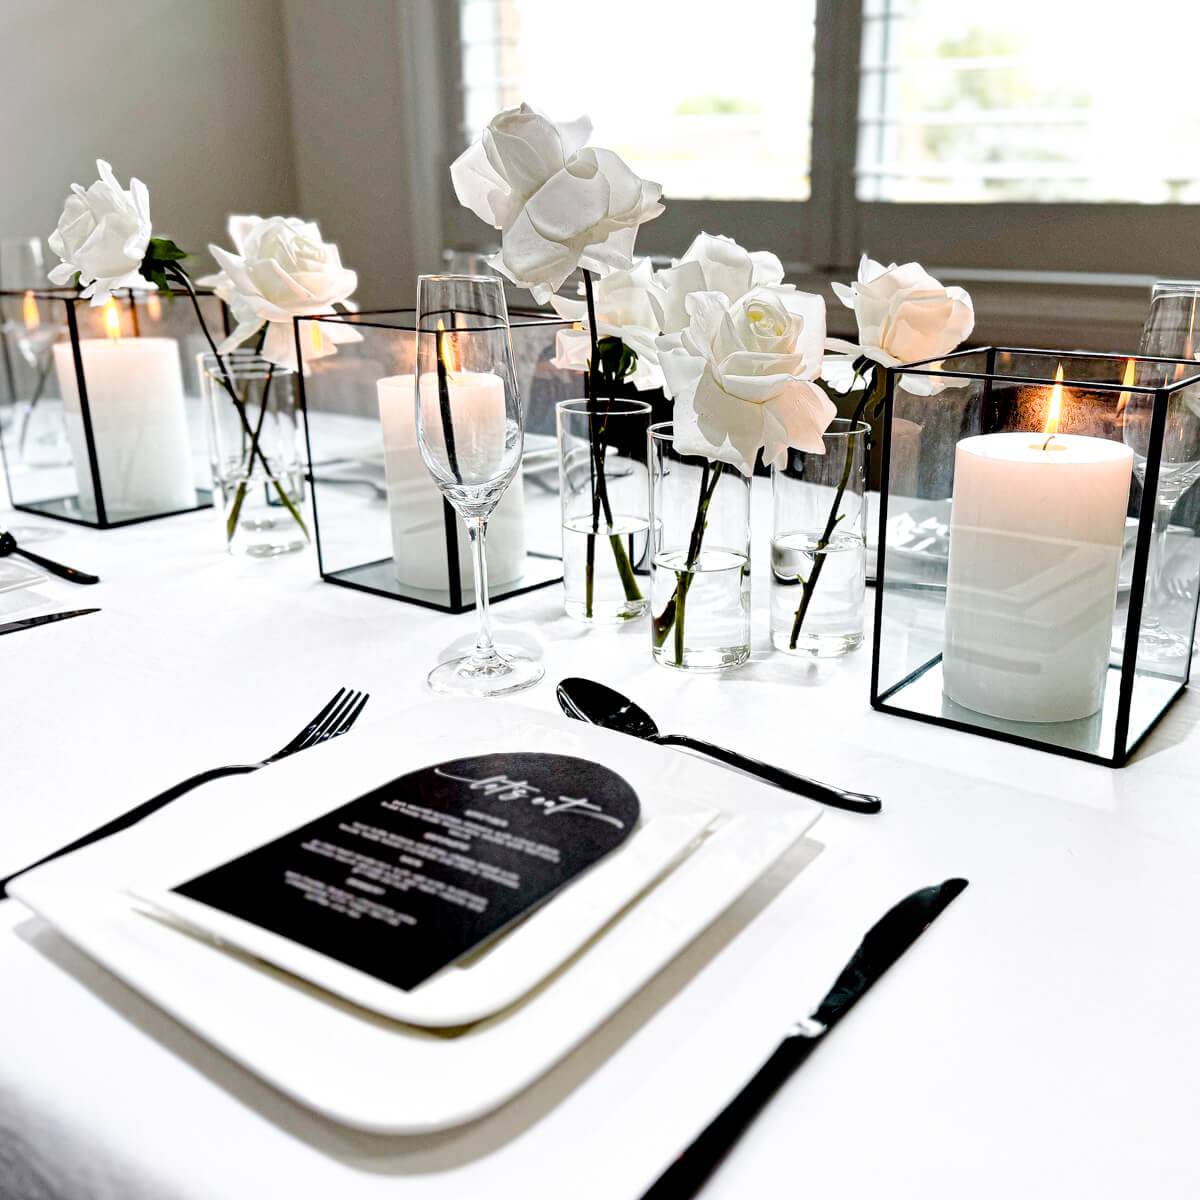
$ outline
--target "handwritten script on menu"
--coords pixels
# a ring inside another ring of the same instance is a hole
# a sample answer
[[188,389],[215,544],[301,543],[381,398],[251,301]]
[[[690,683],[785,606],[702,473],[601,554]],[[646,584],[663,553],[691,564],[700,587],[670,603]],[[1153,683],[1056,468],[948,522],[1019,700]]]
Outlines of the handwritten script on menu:
[[180,894],[267,929],[408,991],[530,911],[625,840],[637,824],[640,808],[635,791],[619,774],[600,764],[563,755],[518,753],[459,758],[405,775],[174,889]]

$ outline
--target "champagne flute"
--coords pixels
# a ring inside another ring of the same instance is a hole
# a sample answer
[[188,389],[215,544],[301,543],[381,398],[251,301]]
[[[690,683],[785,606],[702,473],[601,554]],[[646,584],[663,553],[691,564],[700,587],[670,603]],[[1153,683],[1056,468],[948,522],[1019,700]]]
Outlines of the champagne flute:
[[416,428],[420,454],[437,487],[462,518],[472,542],[478,633],[473,653],[439,664],[427,677],[433,691],[464,696],[494,696],[519,691],[536,683],[545,674],[542,662],[516,649],[496,646],[491,632],[485,547],[487,520],[519,469],[523,447],[523,422],[502,279],[482,276],[430,275],[418,278]]
[[[1182,609],[1168,592],[1168,528],[1174,507],[1200,476],[1200,385],[1173,394],[1169,403],[1163,441],[1145,613],[1139,637],[1139,655],[1148,661],[1163,662],[1182,659],[1187,654],[1195,597],[1190,595]],[[1193,360],[1200,345],[1200,281],[1164,280],[1155,283],[1138,350],[1141,356]],[[1143,484],[1153,409],[1152,397],[1128,393],[1122,423],[1124,440],[1134,452],[1134,473]],[[1145,364],[1141,370],[1153,377],[1137,380],[1152,385],[1172,383],[1200,371],[1200,362],[1193,369],[1177,364]]]

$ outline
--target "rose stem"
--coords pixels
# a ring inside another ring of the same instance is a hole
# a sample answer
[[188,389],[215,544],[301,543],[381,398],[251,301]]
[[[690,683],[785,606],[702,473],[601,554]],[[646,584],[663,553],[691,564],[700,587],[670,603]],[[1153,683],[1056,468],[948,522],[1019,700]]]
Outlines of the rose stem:
[[796,649],[801,629],[817,583],[826,560],[824,553],[832,537],[836,524],[842,519],[838,511],[848,483],[854,456],[852,439],[857,435],[855,431],[877,386],[877,370],[873,370],[871,383],[864,388],[863,396],[856,407],[850,422],[850,429],[841,477],[829,514],[825,528],[813,552],[813,564],[807,580],[801,579],[802,593],[800,602],[795,615],[789,642],[789,649]]
[[[250,434],[252,439],[250,456],[251,464],[256,453],[282,502],[308,538],[307,528],[297,509],[278,480],[274,479],[266,459],[253,436],[243,402],[237,395],[225,364],[210,333],[199,305],[197,296],[189,276],[173,262],[165,266],[165,271],[183,285],[190,299],[203,335],[209,346],[221,372],[220,381],[234,403],[244,434]],[[245,486],[243,481],[238,490],[244,495]]]
[[686,598],[693,576],[691,572],[698,560],[707,523],[707,513],[725,464],[721,462],[710,463],[706,459],[700,483],[700,495],[695,519],[689,540],[688,553],[683,570],[676,572],[677,579],[675,591],[659,617],[652,618],[654,646],[662,646],[670,629],[675,628],[675,653],[676,665],[683,666],[684,625]]
[[[603,508],[606,523],[609,529],[609,540],[627,601],[641,601],[642,595],[620,535],[612,532],[613,518],[604,471],[605,446],[603,441],[606,430],[607,420],[614,398],[609,395],[609,407],[604,420],[597,430],[594,414],[589,413],[589,426],[593,472],[593,531],[588,536],[588,556],[585,571],[585,615],[591,617],[594,586],[594,548],[599,526],[599,509]],[[588,372],[590,408],[598,396],[599,355],[593,286],[590,271],[583,269],[583,275],[589,322],[591,353]],[[610,393],[614,381],[610,378]]]

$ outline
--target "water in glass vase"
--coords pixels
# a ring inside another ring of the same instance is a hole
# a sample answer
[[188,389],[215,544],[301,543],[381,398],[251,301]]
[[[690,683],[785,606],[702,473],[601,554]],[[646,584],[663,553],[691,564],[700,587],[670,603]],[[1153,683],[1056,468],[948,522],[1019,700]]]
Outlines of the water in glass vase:
[[[835,535],[823,550],[817,550],[820,535],[804,531],[785,533],[772,539],[771,638],[775,649],[811,657],[836,657],[857,648],[862,642],[865,589],[865,549],[863,539],[855,534]],[[804,601],[806,580],[811,582],[809,599],[797,628],[797,613]]]
[[[612,527],[601,520],[598,534],[593,535],[591,519],[585,516],[566,521],[562,528],[565,610],[568,616],[598,623],[619,623],[639,617],[646,611],[648,583],[646,572],[649,524],[647,519],[615,513]],[[589,540],[594,542],[591,606],[589,611],[586,581]],[[614,536],[624,552],[624,561],[613,549]],[[623,574],[618,564],[629,567]]]
[[655,617],[653,652],[657,661],[664,665],[696,670],[720,670],[740,665],[748,660],[750,651],[750,573],[748,556],[720,549],[704,549],[690,569],[686,550],[663,551],[654,558],[651,610]]

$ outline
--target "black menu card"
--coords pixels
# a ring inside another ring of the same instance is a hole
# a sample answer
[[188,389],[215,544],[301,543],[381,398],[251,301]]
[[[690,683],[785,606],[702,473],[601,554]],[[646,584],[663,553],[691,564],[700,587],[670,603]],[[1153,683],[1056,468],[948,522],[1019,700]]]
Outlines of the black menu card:
[[461,758],[404,775],[268,843],[174,888],[179,894],[255,924],[407,991],[520,917],[623,842],[637,824],[640,808],[634,789],[615,771],[588,760],[555,754],[513,753]]

